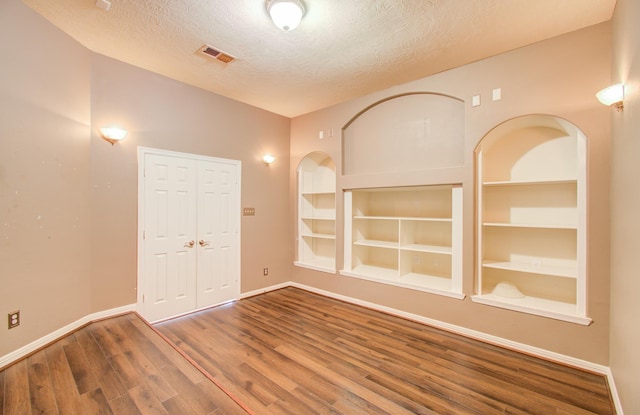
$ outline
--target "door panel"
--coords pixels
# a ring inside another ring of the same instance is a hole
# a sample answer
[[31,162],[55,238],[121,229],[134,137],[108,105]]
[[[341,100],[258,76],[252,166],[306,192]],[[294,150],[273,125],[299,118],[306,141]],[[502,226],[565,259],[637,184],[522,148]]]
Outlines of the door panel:
[[198,208],[199,240],[204,242],[198,248],[198,307],[204,307],[237,298],[239,294],[239,276],[238,267],[230,265],[229,260],[233,265],[238,262],[236,243],[239,236],[238,221],[234,214],[239,214],[239,206],[236,206],[237,192],[236,166],[222,162],[200,161],[199,166]]
[[155,260],[153,270],[155,277],[154,285],[150,285],[154,290],[148,294],[151,295],[150,299],[156,303],[164,302],[167,301],[168,285],[167,259],[168,255],[165,253],[155,253],[153,259]]
[[190,246],[190,241],[196,239],[197,163],[191,160],[147,154],[145,158],[145,213],[144,248],[145,252],[144,299],[144,316],[151,321],[189,311],[196,307],[196,255],[195,246]]

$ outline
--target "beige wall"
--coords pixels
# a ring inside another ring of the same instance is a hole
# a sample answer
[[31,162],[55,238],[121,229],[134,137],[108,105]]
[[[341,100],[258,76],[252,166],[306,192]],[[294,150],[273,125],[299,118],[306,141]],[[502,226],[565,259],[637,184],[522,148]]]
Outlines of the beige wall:
[[640,3],[636,0],[618,0],[613,19],[613,66],[611,83],[625,82],[624,112],[611,111],[612,124],[611,189],[611,239],[611,313],[610,364],[625,413],[630,414],[640,413],[640,356],[637,349],[640,342],[640,302],[638,298],[640,291],[640,188],[637,181],[640,176],[640,57]]
[[[242,291],[246,292],[288,280],[293,254],[287,201],[289,165],[289,119],[210,93],[92,53],[58,30],[17,0],[3,0],[0,5],[0,214],[0,316],[20,308],[22,315],[22,325],[10,331],[0,325],[0,357],[91,313],[136,302],[137,238],[137,145],[242,160],[242,205],[256,207],[256,216],[242,218]],[[97,128],[107,123],[122,123],[130,132],[125,142],[112,146],[98,137]],[[278,157],[268,168],[260,159],[266,151]],[[270,277],[262,277],[262,267],[270,267]]]
[[[89,180],[90,52],[54,28],[17,0],[0,1],[0,125],[0,317],[0,356],[88,314],[91,310],[90,261],[91,250]],[[8,332],[6,324],[6,313],[20,309],[22,321],[20,326]]]
[[[91,186],[93,250],[92,259],[93,311],[101,310],[135,302],[137,225],[137,147],[142,146],[233,159],[242,160],[242,205],[256,207],[256,217],[242,217],[241,254],[242,292],[250,291],[288,280],[293,244],[288,238],[290,224],[287,208],[288,180],[289,119],[172,80],[99,55],[93,55],[91,115]],[[99,137],[97,127],[115,122],[120,123],[130,132],[127,140],[113,147]],[[262,157],[266,151],[276,156],[276,160],[270,167],[264,164]],[[264,266],[270,269],[269,277],[261,276]]]
[[[468,296],[464,301],[296,267],[292,273],[295,281],[337,293],[409,312],[599,364],[608,364],[609,300],[609,165],[610,129],[609,110],[596,101],[593,94],[608,83],[610,76],[611,42],[610,25],[605,23],[555,38],[426,78],[382,91],[292,119],[290,186],[295,190],[295,168],[305,154],[318,150],[329,153],[338,165],[338,188],[389,186],[407,184],[462,183],[464,188],[464,258],[463,262],[464,292],[470,296],[474,291],[474,216],[473,189],[474,169],[473,151],[477,143],[491,128],[508,119],[525,114],[544,113],[564,118],[578,126],[588,137],[589,166],[588,227],[589,237],[588,256],[589,279],[588,309],[594,324],[589,327],[473,303]],[[464,166],[416,172],[340,177],[342,157],[339,134],[326,138],[326,132],[332,129],[337,133],[355,115],[368,106],[390,96],[417,91],[427,91],[458,97],[466,102]],[[342,195],[339,190],[337,200],[338,230],[343,226]],[[502,88],[502,101],[491,102],[491,94],[493,88]],[[471,95],[482,94],[482,106],[470,107]],[[342,263],[342,242],[340,230],[338,236],[338,269]],[[295,206],[295,195],[292,191],[289,206]],[[325,130],[325,139],[320,140],[317,133]]]

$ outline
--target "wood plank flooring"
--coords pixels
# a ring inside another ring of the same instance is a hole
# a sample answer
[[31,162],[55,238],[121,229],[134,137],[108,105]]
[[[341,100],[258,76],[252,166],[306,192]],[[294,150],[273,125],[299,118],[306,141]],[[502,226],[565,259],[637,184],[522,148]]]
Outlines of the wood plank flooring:
[[79,415],[108,414],[244,414],[248,413],[199,371],[135,314],[129,314],[89,325],[20,361],[0,372],[0,412],[9,415],[36,414],[75,414]]
[[257,414],[546,414],[615,414],[604,376],[589,373],[486,344],[416,323],[293,288],[287,288],[163,323],[155,326],[166,336]]
[[[287,288],[162,323],[155,327],[181,351],[181,355],[134,313],[91,324],[0,372],[0,406],[2,414],[266,414],[390,414],[394,415],[413,414],[615,414],[605,377],[506,350],[389,315],[292,288]],[[216,382],[242,402],[240,406],[211,381]]]

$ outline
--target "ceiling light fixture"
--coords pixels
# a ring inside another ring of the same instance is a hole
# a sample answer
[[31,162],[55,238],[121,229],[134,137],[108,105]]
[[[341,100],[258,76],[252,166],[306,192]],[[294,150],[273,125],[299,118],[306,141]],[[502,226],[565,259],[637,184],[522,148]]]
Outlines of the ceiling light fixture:
[[267,0],[267,10],[276,26],[285,31],[290,31],[295,29],[299,24],[304,14],[305,10],[304,6],[301,0]]
[[624,83],[619,83],[603,89],[596,94],[597,99],[603,104],[609,106],[613,106],[617,111],[621,111],[623,109],[624,89]]

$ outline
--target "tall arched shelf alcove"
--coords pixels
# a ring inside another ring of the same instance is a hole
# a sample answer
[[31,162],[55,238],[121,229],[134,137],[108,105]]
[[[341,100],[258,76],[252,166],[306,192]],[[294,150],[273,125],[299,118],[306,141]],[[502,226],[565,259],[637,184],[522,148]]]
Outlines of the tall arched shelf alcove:
[[310,268],[316,270],[335,273],[336,233],[336,166],[331,157],[322,152],[314,152],[305,156],[300,163],[297,170],[298,182],[298,211],[297,234],[298,251],[295,265]]
[[418,92],[389,97],[366,108],[352,118],[342,130],[342,187],[344,203],[344,257],[342,275],[460,299],[465,297],[462,291],[462,184],[441,179],[443,170],[451,171],[464,165],[464,135],[465,103],[457,98],[437,93]]
[[476,211],[477,217],[476,294],[472,298],[474,302],[586,325],[592,321],[587,317],[586,297],[587,287],[586,252],[586,137],[577,127],[565,120],[549,115],[527,115],[504,122],[488,133],[476,147]]

